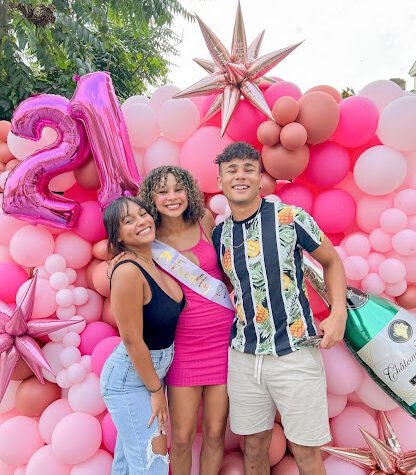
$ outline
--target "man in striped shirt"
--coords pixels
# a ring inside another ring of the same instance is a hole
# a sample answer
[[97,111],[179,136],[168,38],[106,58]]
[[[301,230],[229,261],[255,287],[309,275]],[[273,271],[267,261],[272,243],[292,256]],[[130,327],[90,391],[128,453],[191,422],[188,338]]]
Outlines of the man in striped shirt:
[[279,410],[286,437],[290,442],[301,475],[319,475],[326,474],[318,447],[330,441],[326,396],[326,383],[321,356],[318,347],[302,346],[302,342],[317,334],[307,296],[303,275],[303,250],[308,251],[323,266],[325,279],[332,304],[331,313],[319,326],[324,335],[320,347],[328,349],[342,339],[345,330],[346,312],[345,298],[346,286],[344,270],[337,253],[311,216],[300,208],[262,199],[259,195],[261,187],[261,172],[258,152],[251,146],[241,141],[228,146],[216,159],[219,169],[219,185],[229,202],[233,214],[213,230],[213,241],[221,264],[235,291],[236,316],[233,326],[229,353],[228,390],[230,401],[230,418],[232,432],[245,436],[244,461],[246,475],[261,475],[269,473],[268,453],[276,411]]

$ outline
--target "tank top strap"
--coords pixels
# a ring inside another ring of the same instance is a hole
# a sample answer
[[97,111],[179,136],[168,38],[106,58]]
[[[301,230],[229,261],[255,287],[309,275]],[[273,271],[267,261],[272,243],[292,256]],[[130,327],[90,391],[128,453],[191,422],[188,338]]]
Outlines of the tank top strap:
[[203,227],[200,222],[199,220],[198,222],[200,229],[200,240],[204,238],[202,237],[205,237],[205,239],[209,244],[210,242],[210,240],[207,235]]
[[131,263],[137,267],[143,274],[148,283],[152,290],[156,287],[156,288],[160,288],[159,287],[153,278],[140,264],[135,261],[131,259],[126,259],[116,264],[113,269],[110,276],[110,290],[111,288],[111,280],[115,270],[120,266],[124,264],[125,263]]

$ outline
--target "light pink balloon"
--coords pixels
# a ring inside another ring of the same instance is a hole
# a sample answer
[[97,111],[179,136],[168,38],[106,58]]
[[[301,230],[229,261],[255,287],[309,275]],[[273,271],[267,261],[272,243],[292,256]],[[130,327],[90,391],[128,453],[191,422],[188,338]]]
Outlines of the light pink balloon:
[[380,225],[383,230],[389,233],[393,234],[406,228],[408,220],[406,215],[401,209],[395,208],[391,208],[384,211],[380,216]]
[[104,417],[101,422],[102,431],[103,445],[109,452],[114,453],[114,450],[116,442],[117,434],[117,430],[112,420],[110,413],[106,413]]
[[0,402],[0,414],[4,414],[12,410],[15,406],[15,404],[16,392],[21,382],[22,381],[15,381],[11,380],[8,385],[5,393],[1,401]]
[[381,263],[379,267],[379,275],[385,282],[390,284],[394,284],[403,280],[406,276],[406,268],[404,264],[400,261],[398,259],[388,258]]
[[400,442],[403,451],[411,451],[416,450],[416,420],[407,413],[401,408],[399,408],[386,414]]
[[103,297],[95,291],[91,289],[87,289],[88,293],[88,301],[83,305],[77,307],[77,314],[85,319],[86,323],[91,323],[100,320],[103,308]]
[[[31,225],[27,225],[15,232],[10,241],[10,254],[17,263],[27,267],[34,267],[42,265],[47,257],[54,252],[54,240],[50,232],[38,226]],[[26,244],[30,241],[30,245]]]
[[370,272],[367,276],[362,279],[361,284],[361,288],[365,291],[372,294],[376,295],[380,295],[386,290],[386,285],[377,272]]
[[38,422],[32,418],[24,416],[18,416],[5,421],[0,427],[0,459],[4,462],[11,465],[23,465],[27,463],[32,455],[44,444],[40,436]]
[[50,342],[43,346],[42,351],[45,357],[48,362],[54,373],[53,374],[48,371],[43,369],[42,372],[45,378],[46,379],[51,382],[56,382],[56,378],[55,375],[60,372],[63,368],[60,362],[60,354],[65,347],[60,343],[54,342]]
[[11,256],[9,251],[8,246],[0,246],[0,263],[8,263],[13,262],[13,260]]
[[130,141],[133,147],[142,148],[148,148],[159,136],[160,132],[160,128],[155,110],[146,103],[133,103],[127,105],[123,104],[122,111],[125,120]]
[[[339,343],[329,350],[322,350],[321,352],[325,368],[327,380],[327,388],[329,393],[342,396],[355,391],[361,384],[363,377],[363,371],[356,361],[351,355],[343,343]],[[348,377],[344,377],[341,375],[348,375]]]
[[329,418],[332,418],[338,416],[345,408],[347,404],[347,395],[336,395],[329,393],[327,395],[328,408],[328,412]]
[[104,226],[102,217],[103,215],[100,205],[97,201],[85,201],[80,204],[80,210],[74,231],[82,238],[91,242],[96,242],[106,238],[106,232]]
[[356,392],[357,396],[360,398],[363,403],[376,410],[382,411],[386,411],[393,410],[398,407],[396,402],[389,396],[367,375],[365,375],[362,383]]
[[339,104],[339,120],[337,128],[332,137],[333,140],[342,146],[351,148],[360,146],[365,144],[373,137],[377,127],[379,113],[376,105],[368,98],[357,96],[353,96],[342,100]]
[[70,406],[74,411],[86,413],[96,417],[107,409],[100,393],[100,384],[98,376],[94,373],[90,373],[82,382],[72,385],[68,393],[68,401]]
[[184,141],[196,131],[200,123],[200,115],[197,107],[191,100],[187,98],[181,99],[171,99],[163,103],[163,104],[159,113],[159,120],[161,132],[168,139],[180,143]]
[[16,474],[16,470],[14,465],[11,465],[7,464],[0,460],[0,473],[3,475],[14,475]]
[[147,149],[143,158],[143,164],[146,175],[153,169],[163,165],[169,165],[178,166],[181,149],[180,145],[164,137],[160,137],[149,147]]
[[77,464],[85,461],[96,453],[100,446],[102,437],[100,424],[97,419],[89,414],[79,412],[75,412],[66,416],[59,421],[52,435],[52,441],[51,446],[56,456],[61,462],[71,464]]
[[403,91],[398,84],[392,81],[388,80],[377,80],[368,84],[359,92],[359,96],[367,97],[369,99],[376,105],[380,113],[389,103],[403,95]]
[[17,230],[28,225],[26,222],[19,220],[9,215],[4,214],[4,213],[0,207],[0,228],[2,231],[0,234],[0,245],[9,245],[11,237],[15,234]]
[[71,290],[67,288],[63,288],[65,289],[58,290],[56,294],[56,302],[58,306],[63,307],[69,307],[73,306],[74,302],[74,299],[73,294]]
[[[312,214],[323,231],[329,233],[337,233],[342,232],[350,226],[354,222],[356,209],[356,205],[354,200],[349,193],[342,190],[332,189],[321,193],[316,196],[312,210]],[[338,219],[341,215],[343,219]]]
[[133,95],[126,99],[123,103],[121,107],[123,114],[125,108],[133,104],[149,104],[150,100],[147,96],[143,95]]
[[404,260],[404,264],[406,268],[406,279],[408,283],[416,283],[416,256],[407,256]]
[[85,378],[87,374],[87,370],[81,362],[79,363],[75,363],[68,367],[67,370],[67,378],[71,386],[72,385],[73,385],[81,383]]
[[399,254],[405,256],[412,255],[416,254],[416,231],[409,229],[403,229],[395,234],[392,238],[392,246],[395,251]]
[[222,194],[218,194],[211,197],[208,204],[209,208],[216,214],[223,214],[228,203],[228,201],[226,197]]
[[345,238],[342,243],[342,245],[348,257],[349,256],[360,256],[366,258],[370,254],[371,248],[368,238],[368,236],[363,233],[353,233]]
[[357,280],[359,281],[366,277],[369,271],[369,266],[365,258],[358,256],[348,256],[343,262],[347,278],[353,280]]
[[293,456],[288,454],[275,466],[271,468],[271,475],[299,475],[299,469],[298,471],[297,465]]
[[65,258],[67,265],[75,269],[79,269],[85,266],[91,260],[92,254],[92,247],[90,243],[73,232],[64,232],[58,236],[57,236],[55,244],[55,252],[61,255]]
[[67,368],[73,364],[75,363],[79,363],[81,359],[81,354],[78,348],[77,348],[73,346],[68,346],[70,347],[66,347],[61,351],[59,356],[60,362],[63,367],[63,368]]
[[401,151],[416,150],[416,127],[414,119],[416,115],[416,96],[403,96],[389,103],[384,109],[380,115],[377,134],[382,143],[395,149]]
[[[32,319],[42,318],[46,318],[52,315],[55,311],[57,307],[56,300],[56,291],[51,288],[48,281],[44,279],[38,278],[36,284],[34,303],[32,314]],[[32,281],[32,278],[23,284],[18,290],[16,296],[16,302],[20,301],[23,297]]]
[[357,201],[357,217],[356,217],[358,226],[364,231],[369,233],[373,230],[379,227],[379,218],[383,211],[393,206],[393,198],[391,195],[379,197],[365,195]]
[[90,458],[84,462],[80,464],[74,465],[69,475],[111,475],[112,466],[113,458],[109,453],[101,449]]
[[46,259],[44,265],[46,271],[50,274],[52,274],[56,272],[64,272],[66,269],[66,262],[65,260],[61,255],[57,254],[50,254]]
[[385,293],[391,297],[398,297],[402,295],[405,292],[407,288],[407,284],[406,280],[403,280],[393,284],[386,284]]
[[150,99],[149,104],[155,111],[158,115],[162,107],[162,106],[167,100],[171,99],[174,95],[180,91],[178,87],[171,85],[166,85],[160,87],[154,91]]
[[66,288],[69,284],[69,279],[66,273],[64,272],[54,272],[49,278],[49,283],[53,290],[60,290]]
[[57,459],[50,445],[45,445],[39,449],[33,454],[28,463],[26,469],[26,475],[70,475],[71,469],[71,465],[63,463]]
[[381,195],[385,195],[397,189],[403,182],[406,176],[407,171],[406,158],[398,151],[383,145],[380,145],[369,148],[361,154],[354,166],[354,177],[358,187],[366,193],[377,196]]
[[220,129],[215,127],[208,126],[199,129],[189,138],[183,143],[180,160],[180,165],[191,173],[197,180],[201,191],[208,193],[214,193],[218,192],[217,182],[218,170],[218,165],[213,163],[217,155],[222,152],[225,147],[233,142],[226,134],[222,137],[220,135]]
[[370,232],[369,237],[369,241],[373,249],[378,252],[383,253],[390,251],[392,248],[392,235],[380,228],[376,228]]
[[45,409],[40,418],[39,423],[39,428],[40,434],[45,443],[50,444],[52,438],[52,434],[56,426],[61,419],[67,415],[73,412],[71,408],[68,403],[68,399],[58,399],[51,404]]
[[55,142],[57,138],[57,133],[53,128],[49,127],[45,127],[42,131],[40,140],[32,140],[17,136],[10,131],[7,138],[7,143],[10,151],[14,157],[20,160],[23,160],[30,155],[39,150]]
[[325,469],[327,475],[366,475],[368,472],[362,468],[346,461],[344,461],[337,457],[330,455],[324,462]]
[[396,207],[403,211],[407,215],[412,215],[416,214],[416,189],[406,189],[399,191],[396,195],[394,199],[394,203]]
[[313,201],[313,196],[311,191],[305,186],[301,184],[293,183],[289,183],[281,188],[278,192],[280,199],[285,203],[301,207],[307,212],[310,213],[312,209]]
[[379,266],[382,261],[386,258],[383,254],[376,252],[371,252],[367,257],[367,261],[369,265],[369,268],[370,272],[378,272]]
[[324,143],[317,145],[311,147],[310,159],[307,167],[305,171],[305,176],[315,185],[325,187],[331,187],[341,182],[347,174],[350,166],[350,157],[346,149],[332,142],[324,142]]
[[71,291],[73,292],[74,300],[74,304],[78,306],[83,305],[88,302],[88,299],[89,295],[86,287],[76,287]]
[[230,452],[224,456],[223,462],[221,468],[220,475],[244,475],[244,465],[243,456],[241,452]]
[[334,445],[340,447],[349,447],[366,448],[368,447],[358,428],[360,426],[372,434],[377,435],[378,431],[376,420],[365,410],[361,408],[353,406],[347,406],[340,415],[331,419],[330,424]]
[[111,336],[102,340],[96,345],[92,351],[91,356],[92,371],[99,376],[100,376],[102,368],[105,362],[110,355],[116,347],[120,343],[121,339],[119,336]]

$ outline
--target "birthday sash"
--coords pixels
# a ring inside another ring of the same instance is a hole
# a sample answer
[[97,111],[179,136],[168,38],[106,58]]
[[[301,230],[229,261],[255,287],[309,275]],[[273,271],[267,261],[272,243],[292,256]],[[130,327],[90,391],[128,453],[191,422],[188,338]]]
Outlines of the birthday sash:
[[206,298],[231,310],[235,310],[231,301],[226,287],[224,283],[208,274],[175,249],[155,239],[152,245],[152,256],[159,266],[193,291]]

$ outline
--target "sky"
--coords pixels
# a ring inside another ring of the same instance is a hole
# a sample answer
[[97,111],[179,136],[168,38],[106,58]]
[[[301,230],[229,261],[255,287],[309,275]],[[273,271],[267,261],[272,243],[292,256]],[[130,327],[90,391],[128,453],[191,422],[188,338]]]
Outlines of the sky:
[[[267,74],[277,76],[297,84],[303,91],[320,84],[328,84],[340,90],[350,86],[357,92],[371,81],[399,77],[406,80],[408,89],[414,88],[414,80],[407,74],[416,60],[416,0],[240,0],[248,44],[264,29],[265,33],[260,56],[304,40],[306,41]],[[184,39],[178,46],[179,56],[170,58],[174,64],[170,74],[170,82],[182,89],[191,85],[207,75],[203,69],[191,60],[195,57],[211,59],[197,23],[178,19],[173,26],[174,31]],[[181,0],[181,4],[190,11],[197,14],[230,50],[237,4],[237,0]]]

